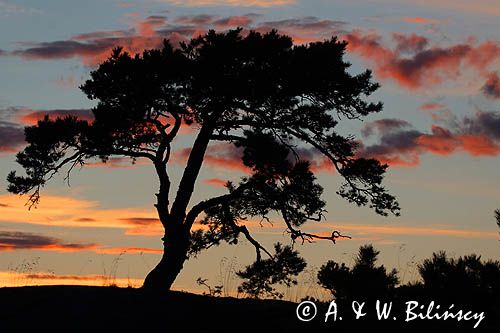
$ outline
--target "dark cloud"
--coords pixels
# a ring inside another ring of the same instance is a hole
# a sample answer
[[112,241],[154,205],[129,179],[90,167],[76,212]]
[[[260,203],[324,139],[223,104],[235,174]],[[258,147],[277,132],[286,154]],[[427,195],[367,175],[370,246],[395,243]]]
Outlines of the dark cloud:
[[61,251],[72,251],[93,249],[97,246],[94,244],[87,244],[65,243],[61,242],[59,239],[42,235],[30,233],[20,232],[0,231],[0,251],[4,251],[24,249],[52,250]]
[[0,120],[0,152],[14,152],[18,150],[25,142],[24,137],[24,129],[17,124],[11,122]]
[[486,97],[493,99],[499,99],[500,97],[500,79],[497,73],[491,73],[488,77],[486,83],[482,86],[482,91]]
[[387,119],[382,119],[371,122],[367,124],[362,128],[361,132],[364,137],[368,137],[372,135],[376,131],[383,133],[388,131],[392,131],[395,129],[399,129],[411,126],[411,124],[406,121],[399,119],[389,118],[385,118]]
[[217,18],[218,17],[211,15],[202,14],[198,15],[193,15],[181,16],[174,18],[174,22],[181,24],[194,25],[207,25],[213,23]]
[[342,21],[332,20],[326,19],[322,20],[316,17],[312,16],[306,16],[308,17],[303,17],[270,21],[264,22],[259,26],[264,27],[273,27],[276,29],[294,29],[297,31],[313,31],[320,32],[329,29],[339,29],[343,27],[349,23]]
[[92,218],[82,217],[84,218],[79,218],[74,221],[81,222],[95,222],[97,221],[93,218]]
[[401,53],[412,53],[419,52],[423,51],[428,44],[427,38],[414,34],[407,35],[399,33],[394,33],[392,37],[395,42],[397,43],[396,50]]
[[91,41],[82,42],[74,40],[65,40],[49,42],[33,43],[33,46],[20,50],[16,50],[12,52],[12,55],[20,56],[29,59],[61,59],[72,58],[77,56],[86,57],[95,55],[103,52],[117,45],[119,38],[106,38],[104,39],[95,39]]
[[490,112],[478,111],[475,117],[466,117],[464,118],[462,127],[465,134],[478,135],[483,135],[488,137],[494,140],[500,140],[500,112]]
[[[427,153],[445,156],[459,152],[464,152],[473,156],[495,156],[500,154],[500,112],[491,112],[479,111],[473,116],[468,116],[461,119],[453,119],[450,123],[450,128],[433,125],[430,133],[425,133],[409,127],[406,122],[405,126],[391,126],[378,131],[379,135],[379,143],[367,146],[361,146],[359,157],[378,158],[381,162],[394,165],[413,166],[419,164],[421,155]],[[378,128],[376,124],[368,124],[369,128],[373,127]],[[393,118],[388,122],[393,124]]]
[[248,15],[226,17],[215,21],[213,23],[216,27],[220,28],[233,27],[246,27],[250,26],[259,15],[257,14],[246,14]]
[[160,220],[156,218],[131,217],[129,218],[125,218],[119,219],[122,221],[127,223],[127,224],[139,226],[144,226],[148,225],[155,224]]
[[276,29],[280,32],[291,36],[296,44],[301,44],[319,40],[328,39],[332,37],[346,33],[345,27],[349,23],[342,21],[330,20],[328,19],[322,20],[315,17],[309,16],[306,17],[269,21],[261,23],[255,26],[256,31],[268,31],[272,29]]

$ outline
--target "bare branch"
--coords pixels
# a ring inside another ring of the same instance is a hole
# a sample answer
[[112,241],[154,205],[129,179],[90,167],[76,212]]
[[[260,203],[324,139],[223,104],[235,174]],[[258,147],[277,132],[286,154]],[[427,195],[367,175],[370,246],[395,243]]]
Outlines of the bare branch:
[[245,226],[239,226],[235,224],[235,226],[240,232],[244,234],[247,240],[255,247],[256,253],[256,261],[261,261],[262,257],[261,256],[261,251],[265,253],[271,258],[273,258],[272,254],[268,251],[257,241],[252,237],[247,227]]
[[299,229],[295,229],[290,222],[287,214],[285,209],[282,209],[281,212],[286,225],[287,225],[288,230],[286,230],[290,233],[293,243],[299,238],[302,240],[302,244],[307,241],[308,243],[312,243],[314,239],[331,240],[336,245],[336,240],[340,238],[344,238],[351,239],[351,237],[346,235],[342,235],[339,231],[334,230],[330,236],[323,236],[304,232]]

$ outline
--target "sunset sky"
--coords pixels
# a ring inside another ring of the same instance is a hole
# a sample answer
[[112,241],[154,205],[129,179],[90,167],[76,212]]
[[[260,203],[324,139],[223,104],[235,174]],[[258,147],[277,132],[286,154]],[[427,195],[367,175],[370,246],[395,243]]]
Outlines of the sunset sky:
[[[43,189],[40,206],[28,211],[26,199],[7,193],[5,178],[10,170],[16,170],[15,153],[24,147],[23,126],[35,124],[45,113],[54,116],[72,114],[91,120],[89,110],[94,104],[77,88],[116,45],[120,45],[132,53],[160,46],[165,37],[176,43],[199,35],[208,29],[225,30],[240,26],[247,30],[268,31],[273,28],[292,37],[296,45],[335,36],[348,42],[347,60],[352,63],[351,72],[356,75],[368,67],[382,86],[373,98],[384,102],[384,111],[363,120],[343,120],[339,126],[343,134],[354,134],[362,143],[361,153],[390,164],[385,183],[402,207],[401,217],[380,217],[368,208],[360,208],[348,203],[335,194],[341,181],[328,166],[320,162],[314,165],[328,204],[325,222],[305,224],[304,231],[327,233],[335,229],[354,238],[333,244],[327,241],[296,246],[313,270],[330,259],[351,263],[359,245],[371,243],[380,250],[382,263],[399,270],[404,281],[416,279],[415,263],[441,249],[454,256],[475,253],[486,259],[499,259],[500,239],[493,212],[500,204],[500,5],[497,0],[195,0],[90,0],[12,1],[0,0],[0,287],[8,285],[70,283],[104,285],[114,278],[119,285],[138,285],[159,259],[162,233],[153,204],[158,186],[153,168],[145,161],[139,160],[133,166],[128,160],[114,159],[105,165],[95,160],[72,174],[70,187],[63,181],[64,173]],[[241,268],[254,260],[254,249],[244,241],[236,247],[223,246],[206,251],[196,259],[189,260],[173,288],[195,291],[203,290],[195,283],[198,277],[208,278],[208,284],[217,284],[235,256],[235,268]],[[225,192],[222,183],[228,180],[236,181],[247,172],[238,162],[238,152],[214,143],[210,148],[191,203]],[[276,241],[291,242],[278,218],[272,225],[247,222],[256,237],[269,247]],[[174,146],[176,152],[169,169],[174,182],[180,178],[186,153],[196,129],[184,128]]]

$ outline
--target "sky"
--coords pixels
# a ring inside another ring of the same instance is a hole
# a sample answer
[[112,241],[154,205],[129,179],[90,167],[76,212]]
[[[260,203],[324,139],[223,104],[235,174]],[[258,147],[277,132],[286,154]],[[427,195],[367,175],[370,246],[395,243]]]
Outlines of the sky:
[[[93,104],[78,88],[118,44],[133,53],[160,46],[164,37],[176,42],[195,37],[210,29],[225,30],[239,26],[263,32],[272,29],[291,36],[297,45],[336,37],[348,42],[346,60],[353,64],[350,70],[354,75],[370,68],[381,87],[372,98],[384,102],[384,110],[363,120],[341,121],[341,134],[352,134],[362,142],[361,154],[377,158],[390,166],[385,182],[391,193],[397,196],[402,208],[401,217],[380,217],[367,208],[359,208],[344,201],[335,193],[341,181],[325,163],[315,165],[318,178],[325,189],[324,198],[328,203],[326,221],[307,224],[303,230],[324,234],[334,229],[353,237],[336,243],[324,242],[294,246],[308,260],[308,271],[302,278],[305,282],[289,294],[307,293],[306,283],[318,268],[329,259],[351,263],[359,246],[370,242],[381,251],[381,262],[391,268],[397,268],[404,282],[418,279],[416,264],[436,251],[443,250],[454,256],[476,253],[487,259],[499,259],[499,236],[492,212],[500,206],[500,41],[500,6],[496,0],[435,0],[431,1],[377,0],[140,0],[136,1],[94,0],[0,1],[0,286],[34,284],[112,284],[138,286],[160,257],[162,231],[153,206],[158,185],[152,167],[140,159],[135,165],[123,159],[114,159],[105,164],[95,161],[74,172],[69,187],[60,174],[43,190],[40,206],[30,210],[25,206],[26,199],[7,193],[5,179],[9,171],[16,170],[15,153],[24,147],[23,127],[34,124],[47,113],[52,117],[74,114],[86,119]],[[244,242],[237,246],[223,246],[209,250],[187,262],[173,289],[201,292],[204,288],[195,282],[198,277],[206,278],[212,286],[224,282],[227,293],[234,293],[238,284],[232,272],[254,261],[254,249]],[[214,143],[210,148],[191,203],[225,192],[222,183],[236,180],[247,172],[238,162],[239,153]],[[291,242],[278,218],[271,225],[249,220],[249,226],[259,240],[269,247],[276,241]],[[174,146],[176,157],[169,169],[175,183],[182,171],[185,154],[196,133],[195,129],[185,128]]]

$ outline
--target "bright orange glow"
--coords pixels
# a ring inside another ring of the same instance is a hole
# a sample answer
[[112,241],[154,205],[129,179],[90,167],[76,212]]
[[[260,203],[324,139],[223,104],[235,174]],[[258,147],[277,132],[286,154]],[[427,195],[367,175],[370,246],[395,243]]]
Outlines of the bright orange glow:
[[116,278],[111,276],[98,274],[86,275],[59,275],[48,272],[25,273],[6,271],[0,271],[0,287],[7,287],[31,286],[36,285],[40,286],[51,285],[78,285],[101,286],[138,287],[142,285],[144,279],[130,278]]

